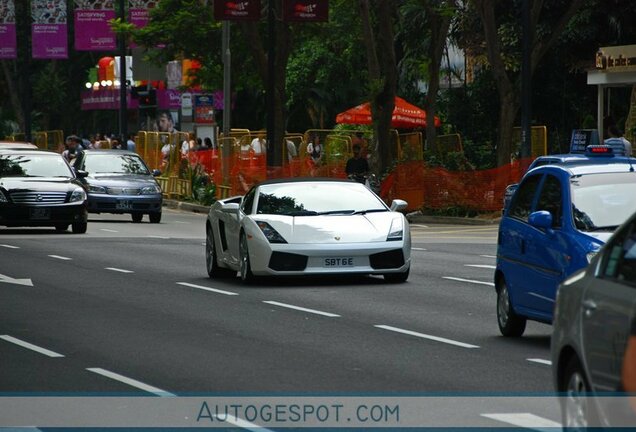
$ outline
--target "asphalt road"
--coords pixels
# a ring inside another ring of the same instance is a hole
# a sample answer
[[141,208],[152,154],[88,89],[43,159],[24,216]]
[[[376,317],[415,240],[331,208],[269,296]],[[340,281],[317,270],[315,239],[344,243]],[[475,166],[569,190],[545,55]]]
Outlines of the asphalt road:
[[[204,215],[165,209],[162,224],[132,224],[127,216],[91,215],[87,235],[58,234],[48,229],[0,229],[0,393],[107,394],[152,393],[193,394],[348,394],[365,395],[478,394],[482,395],[543,394],[552,391],[549,351],[551,327],[530,322],[523,339],[503,339],[497,329],[492,278],[495,261],[497,226],[412,225],[414,259],[408,283],[391,286],[378,277],[324,278],[277,280],[246,287],[237,279],[219,281],[207,279],[204,256]],[[474,426],[554,426],[560,417],[554,404],[544,412],[519,412],[519,406],[489,406],[489,412],[464,411],[460,414],[474,419]],[[459,415],[451,405],[439,410],[439,415]]]

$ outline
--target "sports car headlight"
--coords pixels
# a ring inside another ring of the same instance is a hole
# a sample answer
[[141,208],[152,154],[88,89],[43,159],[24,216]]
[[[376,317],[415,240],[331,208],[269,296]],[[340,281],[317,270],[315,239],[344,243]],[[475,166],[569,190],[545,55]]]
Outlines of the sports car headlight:
[[403,239],[403,228],[404,230],[403,221],[401,218],[396,218],[392,220],[392,221],[387,239],[387,241],[398,241]]
[[288,243],[272,226],[265,222],[261,221],[256,221],[257,224],[267,239],[271,243]]
[[142,188],[140,194],[144,195],[149,194],[157,194],[162,192],[160,187],[157,185],[153,185],[151,186],[147,186]]
[[97,186],[89,185],[88,188],[89,192],[96,193],[105,194],[107,193],[107,189],[106,188],[101,186]]
[[71,202],[83,201],[86,200],[87,196],[85,191],[84,190],[84,189],[79,188],[74,190],[71,196],[70,201]]

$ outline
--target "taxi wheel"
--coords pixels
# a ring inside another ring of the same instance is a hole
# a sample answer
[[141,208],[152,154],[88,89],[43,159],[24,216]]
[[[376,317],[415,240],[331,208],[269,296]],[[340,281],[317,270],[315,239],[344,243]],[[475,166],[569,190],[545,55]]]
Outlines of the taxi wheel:
[[161,221],[162,213],[160,212],[149,213],[149,219],[150,223],[160,223]]
[[499,284],[497,292],[497,319],[499,328],[502,335],[508,337],[519,337],[524,333],[526,325],[526,319],[516,314],[514,311],[510,300],[509,293],[505,280],[502,280]]
[[239,246],[240,268],[241,278],[244,283],[249,284],[254,281],[254,276],[251,269],[247,240],[245,233],[241,233]]
[[564,375],[562,378],[562,390],[565,394],[565,398],[561,398],[562,410],[562,423],[565,431],[574,431],[585,430],[589,427],[598,427],[598,419],[591,395],[591,389],[579,360],[575,355],[567,364]]
[[141,213],[132,213],[131,215],[133,223],[139,223],[141,222],[143,218],[143,214]]
[[75,234],[81,234],[86,233],[87,229],[87,222],[76,222],[72,224],[72,232]]

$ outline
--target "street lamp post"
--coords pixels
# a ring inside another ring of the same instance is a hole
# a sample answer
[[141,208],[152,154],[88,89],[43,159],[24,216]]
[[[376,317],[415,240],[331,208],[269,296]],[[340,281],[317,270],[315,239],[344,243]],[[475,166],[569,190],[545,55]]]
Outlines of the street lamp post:
[[[118,44],[120,59],[119,67],[120,85],[119,89],[120,93],[119,120],[119,133],[122,146],[127,142],[127,90],[126,79],[127,75],[126,54],[126,35],[120,32],[119,37]],[[119,16],[122,23],[125,21],[125,0],[119,0]]]

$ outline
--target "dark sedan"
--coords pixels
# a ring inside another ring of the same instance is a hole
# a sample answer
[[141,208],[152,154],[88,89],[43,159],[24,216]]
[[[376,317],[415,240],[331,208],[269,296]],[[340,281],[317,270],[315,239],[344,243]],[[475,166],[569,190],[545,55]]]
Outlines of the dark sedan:
[[86,150],[79,153],[72,165],[78,172],[87,174],[83,179],[88,191],[88,211],[95,213],[131,214],[133,222],[141,222],[144,214],[149,215],[150,223],[160,223],[162,213],[162,190],[154,176],[159,175],[157,171],[151,172],[139,155],[134,152],[119,150]]
[[83,186],[68,164],[59,153],[36,150],[8,150],[0,149],[0,225],[12,227],[21,226],[53,226],[58,231],[66,231],[71,224],[73,233],[85,233],[87,229],[87,208],[86,203],[87,195]]

